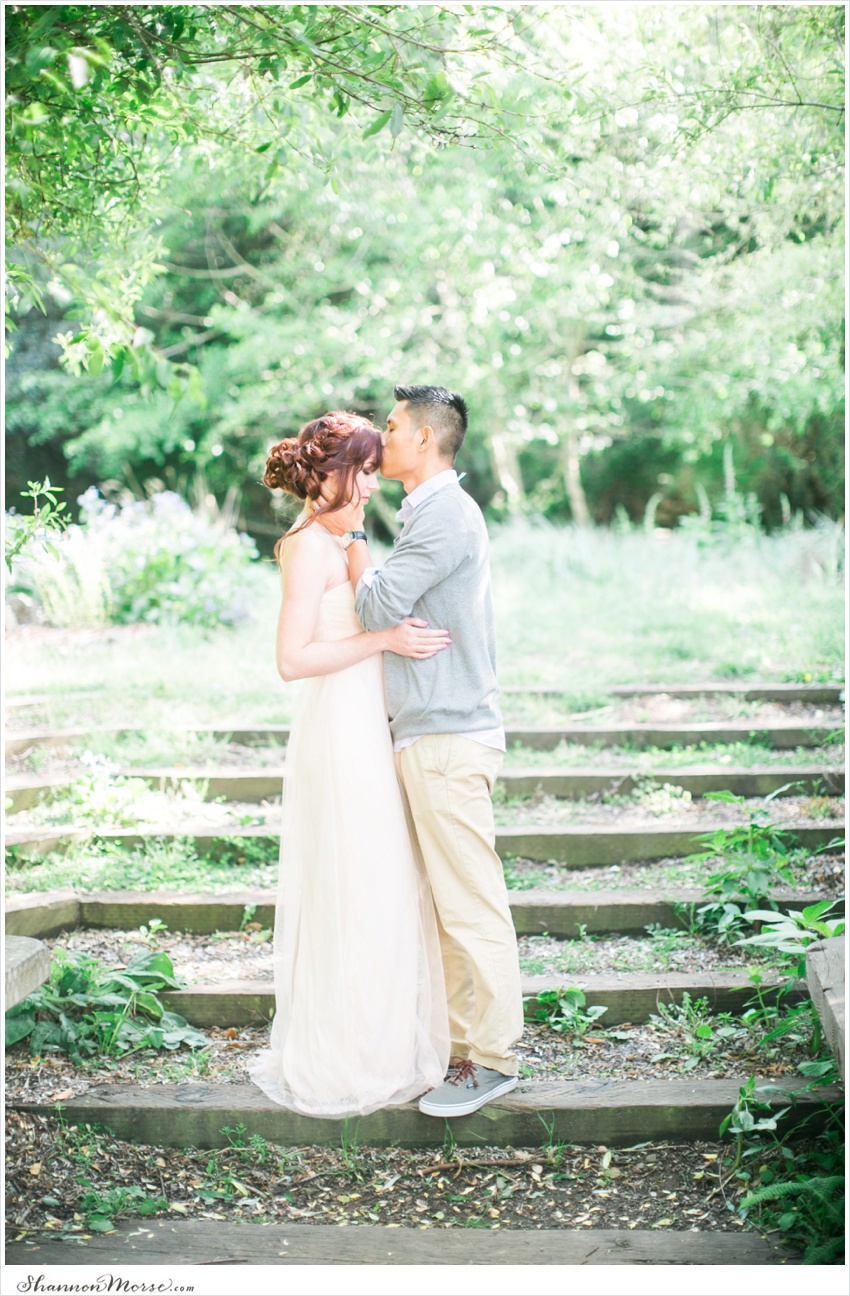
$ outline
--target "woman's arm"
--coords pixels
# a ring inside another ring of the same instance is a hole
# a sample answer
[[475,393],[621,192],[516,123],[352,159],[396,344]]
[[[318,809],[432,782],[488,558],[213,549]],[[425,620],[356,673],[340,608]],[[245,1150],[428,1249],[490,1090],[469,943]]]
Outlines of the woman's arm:
[[353,588],[356,592],[358,584],[364,572],[373,565],[370,556],[367,542],[363,540],[353,540],[345,552],[348,560],[349,578]]
[[430,657],[448,645],[448,633],[405,624],[377,633],[362,632],[342,640],[317,643],[314,638],[322,596],[334,574],[333,555],[322,535],[312,535],[309,528],[300,533],[290,536],[283,547],[282,562],[283,596],[278,623],[276,652],[277,668],[282,678],[287,681],[333,673],[356,664],[379,652],[392,651],[401,655],[422,658]]

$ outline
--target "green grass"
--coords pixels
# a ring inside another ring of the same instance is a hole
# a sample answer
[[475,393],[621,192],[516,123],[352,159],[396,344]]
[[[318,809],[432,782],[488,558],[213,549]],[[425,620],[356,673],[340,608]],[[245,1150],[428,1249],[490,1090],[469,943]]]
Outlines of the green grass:
[[831,540],[809,531],[769,538],[756,532],[733,548],[701,548],[695,537],[680,533],[647,534],[636,530],[625,534],[518,522],[493,536],[493,563],[502,682],[554,684],[576,693],[598,693],[615,683],[690,682],[712,678],[789,680],[843,677],[842,582],[812,575],[814,548]]
[[[519,520],[493,530],[492,560],[501,682],[506,685],[550,684],[565,690],[558,706],[585,711],[606,701],[612,684],[693,682],[711,679],[819,680],[843,677],[843,590],[841,582],[818,573],[811,564],[815,548],[825,541],[812,531],[769,538],[756,534],[733,549],[701,549],[695,537],[680,533],[651,534],[563,528]],[[258,580],[262,592],[252,624],[211,632],[187,627],[115,627],[99,631],[42,631],[8,638],[7,692],[48,694],[48,706],[30,714],[46,725],[130,723],[155,729],[167,725],[287,722],[297,687],[280,681],[274,666],[275,625],[279,600],[277,575],[270,564]]]
[[7,852],[5,884],[7,894],[71,887],[80,892],[103,890],[158,890],[226,892],[234,889],[259,887],[275,889],[278,876],[278,855],[276,843],[244,840],[233,846],[223,846],[214,858],[198,855],[189,841],[152,839],[139,848],[125,849],[114,843],[73,844],[64,854],[54,853],[41,858],[26,858],[13,849]]

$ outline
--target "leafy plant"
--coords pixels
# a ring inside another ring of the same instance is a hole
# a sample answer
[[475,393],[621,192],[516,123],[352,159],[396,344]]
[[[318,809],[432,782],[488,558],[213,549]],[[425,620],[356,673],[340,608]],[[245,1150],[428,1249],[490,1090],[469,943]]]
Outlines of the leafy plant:
[[[765,811],[751,811],[748,824],[731,828],[722,828],[700,835],[698,839],[705,849],[688,857],[686,863],[699,864],[720,858],[721,866],[708,874],[704,893],[713,899],[696,910],[695,923],[699,929],[712,931],[721,939],[729,939],[742,929],[745,901],[770,901],[770,891],[780,882],[787,884],[793,883],[792,863],[788,843],[789,834],[765,819]],[[706,799],[742,805],[746,799],[727,791],[706,794]]]
[[62,952],[55,957],[48,982],[6,1014],[6,1047],[28,1038],[30,1054],[37,1056],[46,1051],[65,1052],[77,1066],[82,1064],[84,1057],[123,1055],[144,1048],[175,1050],[184,1044],[191,1048],[204,1048],[208,1042],[201,1032],[188,1025],[183,1017],[165,1008],[156,992],[178,987],[170,959],[164,952],[144,950],[135,955],[123,971],[110,971],[90,955]]
[[[649,1021],[656,1030],[681,1042],[685,1056],[679,1069],[685,1072],[692,1070],[713,1052],[718,1043],[741,1035],[742,1027],[734,1022],[730,1014],[726,1013],[713,1017],[706,998],[692,1000],[690,994],[685,990],[680,1003],[667,1004],[659,1003],[657,1013],[650,1016]],[[674,1056],[668,1053],[660,1053],[651,1058],[653,1062]]]
[[587,1032],[608,1010],[606,1006],[596,1005],[588,1007],[585,993],[576,987],[552,991],[543,991],[536,996],[536,1006],[533,1013],[533,1019],[544,1023],[547,1028],[570,1037],[578,1043]]
[[721,1122],[718,1132],[721,1138],[728,1132],[735,1136],[735,1153],[734,1168],[738,1167],[744,1157],[754,1155],[760,1148],[752,1147],[745,1152],[745,1141],[755,1143],[765,1134],[773,1134],[781,1118],[790,1110],[790,1106],[775,1112],[770,1103],[757,1096],[757,1078],[751,1075],[739,1091],[739,1096],[732,1110]]
[[98,1189],[91,1187],[80,1197],[79,1208],[86,1218],[86,1229],[97,1232],[111,1232],[114,1228],[114,1218],[119,1215],[137,1215],[145,1219],[169,1208],[167,1200],[161,1193],[153,1196],[140,1185],[133,1184],[126,1187],[118,1187],[107,1189]]
[[785,966],[796,959],[796,975],[805,976],[805,959],[808,948],[818,940],[838,936],[844,933],[847,924],[843,919],[830,923],[822,921],[835,908],[838,902],[826,900],[800,910],[783,913],[774,911],[754,910],[748,911],[743,915],[748,922],[762,924],[762,930],[756,934],[736,941],[738,945],[755,946],[774,952]]
[[[831,923],[822,921],[838,902],[826,900],[802,910],[786,913],[758,910],[748,911],[744,916],[747,921],[762,924],[762,930],[754,935],[738,940],[736,944],[758,947],[773,955],[773,961],[787,977],[784,987],[780,987],[780,995],[791,990],[806,973],[806,952],[811,945],[821,939],[841,935],[845,930],[844,919]],[[819,1016],[809,1000],[795,1007],[782,1019],[776,1011],[772,1014],[776,1023],[760,1042],[765,1046],[794,1032],[809,1038],[812,1055],[817,1055],[821,1046],[822,1033]],[[757,987],[760,1013],[766,1024],[771,1016]]]
[[33,513],[22,515],[13,511],[6,514],[5,559],[9,571],[13,571],[13,561],[39,545],[48,553],[55,552],[55,537],[63,531],[70,519],[63,515],[68,505],[57,498],[64,488],[52,485],[49,476],[43,482],[29,481],[26,490],[20,492],[21,496],[32,501]]

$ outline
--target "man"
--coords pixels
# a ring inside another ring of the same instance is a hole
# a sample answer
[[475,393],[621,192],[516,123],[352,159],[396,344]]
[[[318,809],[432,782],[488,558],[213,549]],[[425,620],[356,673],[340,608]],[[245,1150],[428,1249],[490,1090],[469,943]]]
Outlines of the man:
[[438,386],[397,386],[384,440],[381,475],[404,483],[403,529],[383,569],[366,568],[367,546],[355,540],[347,551],[355,580],[361,567],[355,607],[365,629],[388,629],[410,615],[450,631],[452,646],[432,658],[415,662],[393,654],[384,655],[385,687],[396,761],[415,853],[428,875],[437,914],[448,1001],[453,1063],[443,1084],[420,1099],[420,1111],[443,1118],[464,1115],[516,1087],[518,1063],[513,1047],[523,1031],[522,998],[516,941],[501,864],[496,852],[491,796],[506,746],[495,672],[495,641],[486,526],[479,508],[460,486],[453,465],[467,428],[467,409],[462,397]]

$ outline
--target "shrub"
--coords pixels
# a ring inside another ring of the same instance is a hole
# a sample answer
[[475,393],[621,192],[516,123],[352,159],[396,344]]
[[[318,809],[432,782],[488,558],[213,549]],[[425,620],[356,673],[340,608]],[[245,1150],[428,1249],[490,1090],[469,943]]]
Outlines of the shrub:
[[67,626],[145,622],[184,622],[205,626],[238,623],[250,618],[252,595],[251,566],[258,553],[252,540],[222,522],[193,511],[175,492],[161,492],[144,501],[133,500],[120,504],[107,503],[92,486],[80,499],[81,521],[54,540],[50,550],[41,545],[15,565],[12,588],[33,594],[49,624]]

